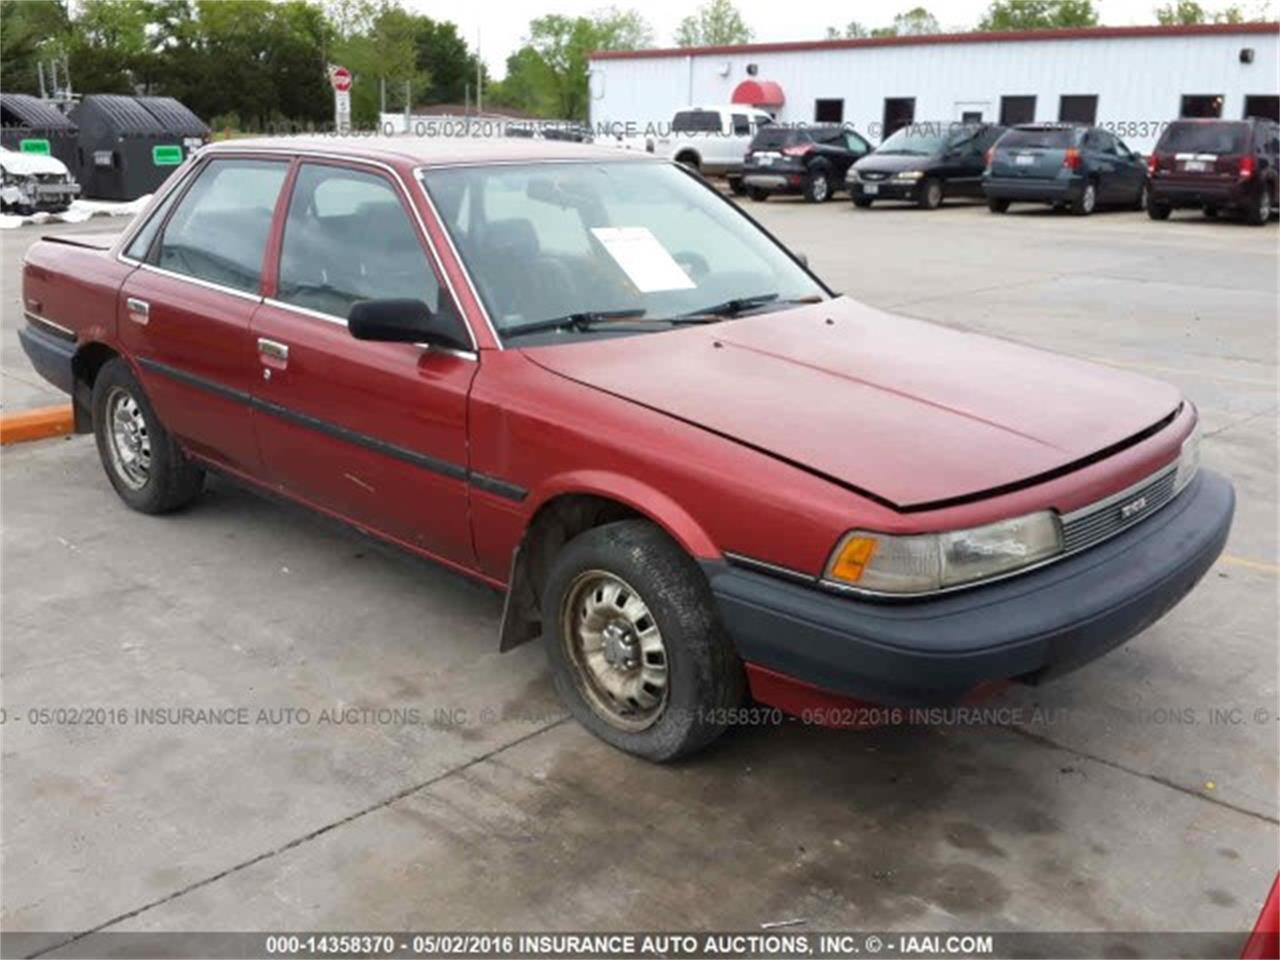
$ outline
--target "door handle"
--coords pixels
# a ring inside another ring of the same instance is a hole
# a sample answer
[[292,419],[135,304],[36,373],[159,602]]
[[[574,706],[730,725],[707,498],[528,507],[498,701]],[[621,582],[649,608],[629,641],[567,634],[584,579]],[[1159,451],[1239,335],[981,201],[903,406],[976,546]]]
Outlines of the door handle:
[[258,350],[261,355],[283,362],[287,362],[289,353],[289,349],[287,345],[283,343],[269,339],[260,337],[257,341]]
[[150,304],[146,301],[135,297],[127,297],[126,302],[127,311],[129,319],[141,325],[147,325],[149,321]]

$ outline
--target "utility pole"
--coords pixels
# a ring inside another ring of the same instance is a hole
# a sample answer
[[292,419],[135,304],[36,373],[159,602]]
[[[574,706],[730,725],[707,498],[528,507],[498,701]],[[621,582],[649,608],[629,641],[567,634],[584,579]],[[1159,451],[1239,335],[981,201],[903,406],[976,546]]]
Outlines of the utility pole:
[[477,114],[482,113],[483,105],[482,82],[481,34],[479,27],[477,33],[476,76],[476,94]]

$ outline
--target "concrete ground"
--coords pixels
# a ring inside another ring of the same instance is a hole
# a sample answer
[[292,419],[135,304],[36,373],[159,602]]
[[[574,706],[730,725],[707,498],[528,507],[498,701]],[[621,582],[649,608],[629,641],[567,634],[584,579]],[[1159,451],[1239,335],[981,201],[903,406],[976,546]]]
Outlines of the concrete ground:
[[[49,947],[87,930],[450,929],[755,929],[765,922],[803,918],[802,929],[999,930],[1248,930],[1277,868],[1277,232],[1179,215],[1165,224],[1128,212],[1080,219],[1029,209],[998,217],[973,204],[933,212],[774,200],[749,208],[836,288],[880,307],[1149,373],[1175,382],[1199,406],[1205,422],[1204,461],[1237,483],[1239,515],[1225,556],[1181,607],[1119,651],[1052,685],[1010,693],[1008,724],[833,732],[794,724],[738,730],[712,751],[680,766],[657,768],[612,751],[564,718],[536,645],[497,655],[498,596],[446,572],[385,551],[299,511],[218,483],[195,509],[161,520],[130,513],[108,488],[89,437],[6,448],[0,470],[3,529],[2,909],[5,930],[49,931]],[[4,405],[45,398],[15,346],[17,260],[38,229],[2,237]],[[227,710],[220,724],[181,722],[180,707]],[[81,718],[42,711],[89,706],[110,711]]]

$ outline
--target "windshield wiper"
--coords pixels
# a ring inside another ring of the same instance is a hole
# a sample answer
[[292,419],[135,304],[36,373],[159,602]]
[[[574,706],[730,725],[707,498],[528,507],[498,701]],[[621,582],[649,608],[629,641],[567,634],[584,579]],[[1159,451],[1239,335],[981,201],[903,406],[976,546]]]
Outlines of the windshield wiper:
[[635,324],[667,327],[675,325],[712,322],[715,318],[704,316],[702,310],[686,316],[645,318],[646,309],[641,308],[606,311],[584,311],[522,325],[504,331],[504,336],[513,337],[536,332],[552,330],[571,330],[584,332],[606,328],[616,323],[621,327],[629,327]]
[[746,297],[733,298],[714,305],[680,314],[679,318],[688,320],[693,318],[710,316],[731,317],[778,300],[779,294],[775,292]]

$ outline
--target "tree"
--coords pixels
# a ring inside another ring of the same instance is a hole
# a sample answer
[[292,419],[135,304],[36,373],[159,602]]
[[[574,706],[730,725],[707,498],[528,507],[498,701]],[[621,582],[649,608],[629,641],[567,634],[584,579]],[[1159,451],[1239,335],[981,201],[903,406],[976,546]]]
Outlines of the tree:
[[[425,16],[419,16],[415,35],[416,61],[419,72],[430,77],[430,82],[424,98],[428,103],[459,103],[465,99],[469,88],[474,91],[477,73],[478,59],[458,33],[456,25],[447,21],[435,21]],[[478,64],[482,80],[487,79],[484,64]]]
[[531,21],[526,44],[507,58],[507,78],[489,93],[491,102],[513,106],[535,115],[584,121],[589,114],[588,57],[593,50],[634,49],[652,44],[653,34],[646,21],[636,11],[608,8],[588,17],[569,17],[553,13]]
[[0,0],[0,87],[7,91],[37,93],[39,89],[37,63],[63,53],[71,31],[71,23],[65,4],[56,0]]
[[752,39],[753,33],[730,0],[709,0],[693,14],[683,19],[675,35],[676,45],[682,47],[727,45],[747,43]]
[[[1220,23],[1243,23],[1247,18],[1239,6],[1233,5],[1214,12],[1208,11],[1194,0],[1177,0],[1177,3],[1169,3],[1155,10],[1157,21],[1163,25],[1189,25],[1209,22]],[[1258,19],[1266,19],[1265,9],[1260,9]]]
[[830,40],[843,39],[852,39],[861,38],[869,36],[867,29],[857,21],[849,21],[843,29],[843,31],[834,27],[828,27],[826,30],[826,39]]
[[991,31],[1025,30],[1097,26],[1098,16],[1091,0],[993,0],[978,25],[978,30]]
[[923,7],[916,7],[895,16],[892,25],[872,30],[871,35],[875,37],[927,35],[942,32],[935,16]]

